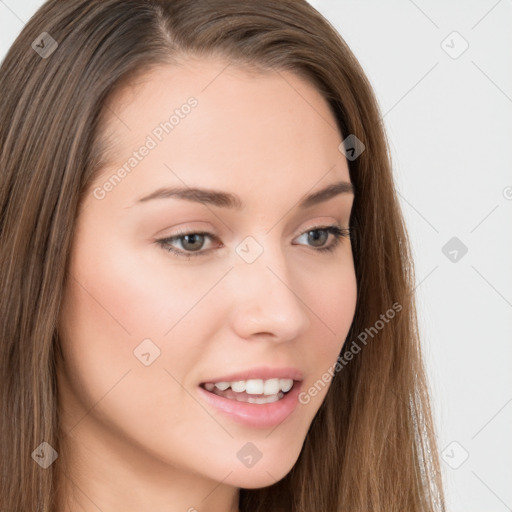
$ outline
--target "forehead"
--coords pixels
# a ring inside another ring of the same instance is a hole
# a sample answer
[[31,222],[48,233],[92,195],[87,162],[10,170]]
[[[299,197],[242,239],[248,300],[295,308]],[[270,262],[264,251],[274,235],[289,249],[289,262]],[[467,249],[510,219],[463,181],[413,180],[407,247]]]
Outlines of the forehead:
[[260,186],[264,183],[300,186],[307,190],[329,173],[335,178],[350,181],[346,159],[338,148],[342,138],[327,102],[314,86],[292,72],[271,70],[255,72],[219,59],[190,59],[174,64],[162,65],[142,75],[112,98],[106,110],[107,122],[103,133],[110,148],[108,166],[110,172],[128,162],[136,150],[151,142],[152,149],[129,175],[132,190],[149,190],[150,186],[181,179],[183,184],[242,189]]

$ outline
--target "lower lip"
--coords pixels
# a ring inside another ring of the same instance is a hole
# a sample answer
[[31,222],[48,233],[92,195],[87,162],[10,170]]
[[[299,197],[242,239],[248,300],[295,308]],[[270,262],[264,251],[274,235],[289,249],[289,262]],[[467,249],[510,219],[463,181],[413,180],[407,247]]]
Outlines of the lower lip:
[[208,403],[228,416],[233,420],[246,426],[258,428],[265,428],[277,426],[285,420],[295,409],[298,403],[298,397],[300,390],[301,382],[295,381],[293,388],[278,401],[266,404],[253,404],[225,398],[214,394],[200,387],[198,388],[201,395]]

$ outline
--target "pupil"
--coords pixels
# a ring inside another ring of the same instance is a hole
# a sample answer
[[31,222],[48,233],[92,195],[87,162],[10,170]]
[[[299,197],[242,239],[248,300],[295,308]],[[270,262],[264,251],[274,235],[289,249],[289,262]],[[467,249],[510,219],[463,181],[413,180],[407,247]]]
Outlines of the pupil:
[[322,246],[325,242],[325,238],[328,236],[325,230],[314,230],[316,231],[311,231],[307,234],[315,241],[318,241],[320,238],[322,243],[318,244]]
[[[185,235],[184,237],[185,241],[183,244],[184,248],[194,250],[194,249],[198,249],[200,248],[202,244],[198,244],[200,245],[195,247],[193,245],[196,237],[202,237],[202,235],[197,234],[193,234],[191,235]],[[192,247],[187,247],[188,242],[192,244]],[[191,243],[190,240],[190,239],[192,239]]]

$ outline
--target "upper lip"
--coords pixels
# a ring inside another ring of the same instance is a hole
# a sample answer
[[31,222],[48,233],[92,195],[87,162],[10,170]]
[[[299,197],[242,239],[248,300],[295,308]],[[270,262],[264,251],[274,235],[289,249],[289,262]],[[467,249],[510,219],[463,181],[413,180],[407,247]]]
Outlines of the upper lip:
[[286,367],[274,368],[266,366],[264,367],[256,367],[243,371],[209,379],[202,382],[203,383],[210,383],[227,382],[242,381],[252,379],[258,379],[267,380],[272,378],[289,379],[299,381],[303,381],[303,375],[301,371],[292,367]]

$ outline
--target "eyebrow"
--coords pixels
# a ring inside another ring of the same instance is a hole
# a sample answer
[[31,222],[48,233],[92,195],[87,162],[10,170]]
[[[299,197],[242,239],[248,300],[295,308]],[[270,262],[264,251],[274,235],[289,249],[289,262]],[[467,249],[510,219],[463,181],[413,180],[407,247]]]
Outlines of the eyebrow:
[[[243,203],[238,195],[232,193],[202,188],[163,187],[139,199],[135,204],[147,202],[151,200],[160,199],[176,198],[199,203],[212,205],[217,207],[238,210],[242,209]],[[339,181],[328,186],[318,191],[308,194],[299,201],[298,205],[299,209],[306,209],[330,199],[341,194],[350,194],[354,195],[354,187],[351,182]]]

